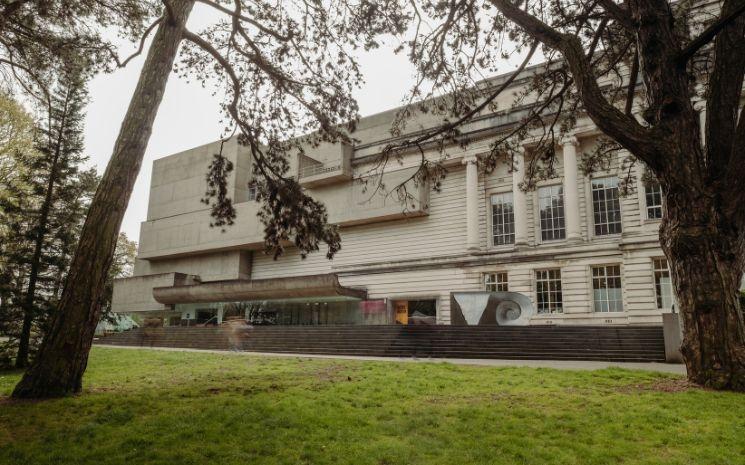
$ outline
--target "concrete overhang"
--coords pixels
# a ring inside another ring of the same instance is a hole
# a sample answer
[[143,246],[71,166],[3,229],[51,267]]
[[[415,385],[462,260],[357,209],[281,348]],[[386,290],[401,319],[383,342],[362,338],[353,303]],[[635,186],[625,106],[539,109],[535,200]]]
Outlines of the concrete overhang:
[[198,284],[157,287],[153,289],[153,297],[159,303],[171,305],[175,304],[242,301],[296,298],[342,296],[362,299],[366,299],[367,294],[365,290],[341,286],[336,274],[327,274],[282,278],[255,280],[231,280],[210,282]]

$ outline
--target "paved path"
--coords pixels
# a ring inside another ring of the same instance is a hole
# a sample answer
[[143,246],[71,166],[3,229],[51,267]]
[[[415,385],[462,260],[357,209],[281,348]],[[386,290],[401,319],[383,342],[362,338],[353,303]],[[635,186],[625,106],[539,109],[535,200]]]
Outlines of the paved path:
[[555,360],[515,360],[493,359],[463,359],[445,358],[383,357],[341,355],[298,354],[210,350],[203,349],[121,346],[97,345],[95,347],[130,349],[209,353],[272,357],[335,359],[372,361],[436,363],[450,363],[462,365],[492,366],[499,367],[513,366],[526,367],[538,367],[571,370],[597,370],[612,367],[670,373],[684,375],[686,374],[685,365],[679,364],[628,362],[577,361]]

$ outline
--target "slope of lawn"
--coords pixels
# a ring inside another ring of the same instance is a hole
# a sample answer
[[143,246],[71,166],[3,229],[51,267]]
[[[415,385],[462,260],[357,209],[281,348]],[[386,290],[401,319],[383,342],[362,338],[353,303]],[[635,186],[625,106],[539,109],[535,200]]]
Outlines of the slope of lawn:
[[616,369],[588,372],[527,368],[502,368],[430,364],[256,357],[247,355],[96,348],[92,353],[82,396],[42,402],[12,402],[7,398],[20,373],[0,373],[0,464],[169,464],[405,464],[741,464],[745,464],[745,395],[692,389],[678,376]]

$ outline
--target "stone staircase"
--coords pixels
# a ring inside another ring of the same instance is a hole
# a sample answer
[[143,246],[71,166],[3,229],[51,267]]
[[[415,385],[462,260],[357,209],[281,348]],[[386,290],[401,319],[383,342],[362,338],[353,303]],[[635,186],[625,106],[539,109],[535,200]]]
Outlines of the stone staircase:
[[94,343],[106,345],[183,348],[283,353],[407,357],[561,360],[588,360],[630,362],[665,362],[665,353],[662,326],[646,326],[603,327],[597,326],[538,326],[516,327],[482,326],[292,326],[236,327],[225,325],[220,327],[184,327],[142,328],[98,338]]

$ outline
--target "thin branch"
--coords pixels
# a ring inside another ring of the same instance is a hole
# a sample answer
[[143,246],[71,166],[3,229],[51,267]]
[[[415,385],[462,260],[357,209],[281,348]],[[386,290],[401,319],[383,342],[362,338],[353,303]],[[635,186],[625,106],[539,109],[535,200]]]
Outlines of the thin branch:
[[231,10],[211,0],[195,0],[213,8],[221,12],[229,15],[238,20],[244,21],[254,26],[261,31],[281,41],[287,41],[291,39],[293,35],[283,35],[271,30],[254,20],[242,14],[237,10]]
[[705,30],[695,39],[688,44],[686,48],[682,50],[676,58],[676,63],[680,66],[684,66],[695,54],[699,50],[711,41],[727,26],[735,20],[742,14],[745,13],[745,1],[741,0],[740,5],[727,14],[722,16]]
[[184,30],[183,37],[197,46],[207,53],[215,59],[230,79],[232,84],[232,100],[227,106],[228,111],[231,116],[248,140],[257,165],[266,179],[271,177],[267,170],[268,169],[276,178],[283,179],[285,178],[275,171],[272,166],[263,159],[263,156],[258,144],[252,134],[251,130],[240,117],[238,109],[242,87],[241,82],[230,63],[208,42],[196,34],[188,30]]
[[638,48],[635,49],[632,66],[629,77],[626,100],[625,109],[624,113],[627,115],[631,115],[633,107],[633,103],[636,90],[636,84],[638,79],[639,67],[639,53]]
[[120,62],[118,56],[112,52],[112,54],[119,68],[123,68],[133,59],[141,54],[144,48],[145,43],[150,33],[163,21],[163,17],[161,16],[154,21],[144,32],[141,38],[137,51],[125,59],[124,61]]
[[599,0],[598,2],[609,15],[618,23],[626,29],[632,31],[634,30],[634,21],[627,9],[623,8],[612,0]]
[[443,125],[435,130],[423,135],[412,141],[407,141],[397,146],[390,147],[387,151],[394,150],[401,150],[412,146],[421,144],[433,138],[450,131],[464,123],[484,109],[490,104],[504,91],[510,86],[517,77],[525,68],[534,54],[538,45],[538,41],[535,41],[521,64],[500,86],[481,103],[466,113],[454,122]]
[[561,33],[534,16],[524,11],[508,0],[490,0],[509,20],[513,21],[533,37],[561,53],[568,64],[576,83],[587,113],[596,125],[604,132],[615,139],[634,154],[642,158],[649,165],[659,166],[658,153],[649,141],[654,139],[652,131],[642,126],[632,117],[623,113],[605,99],[597,81],[590,62],[583,49],[580,39],[573,35]]

